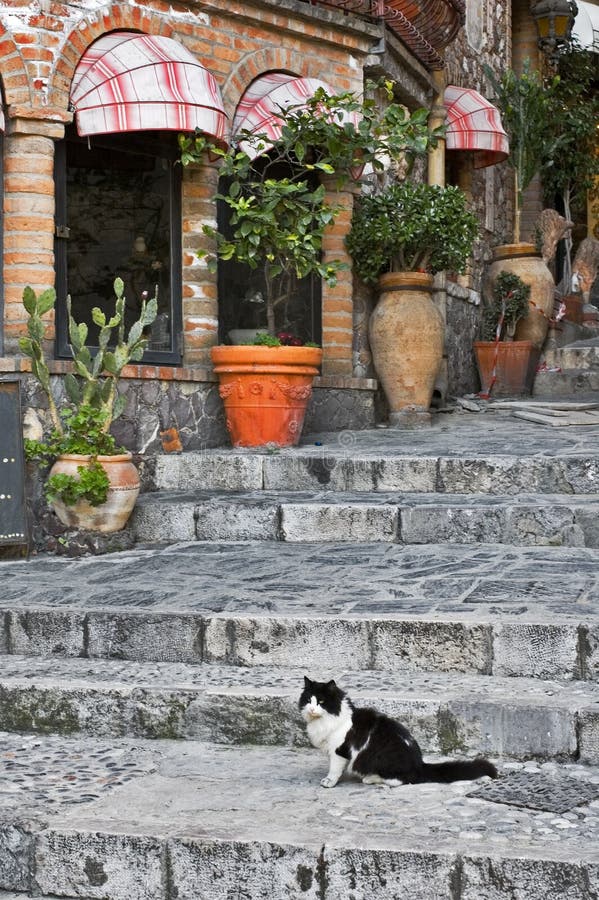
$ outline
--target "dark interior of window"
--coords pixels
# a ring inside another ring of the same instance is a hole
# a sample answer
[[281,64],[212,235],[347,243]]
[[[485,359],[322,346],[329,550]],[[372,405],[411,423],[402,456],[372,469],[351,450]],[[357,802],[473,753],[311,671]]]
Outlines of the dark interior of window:
[[[225,343],[230,341],[230,331],[235,329],[266,330],[266,306],[264,300],[266,296],[264,273],[260,267],[253,269],[247,265],[230,260],[220,260],[218,265],[219,341]],[[321,279],[316,276],[309,276],[300,280],[293,278],[285,286],[285,299],[275,307],[276,332],[289,332],[303,341],[310,341],[321,344]],[[230,207],[223,201],[218,201],[217,208],[218,229],[227,237],[231,237],[234,230],[230,223]],[[291,167],[279,162],[274,167],[265,156],[255,161],[256,168],[269,164],[269,175],[279,177],[292,175]],[[222,178],[219,187],[221,193],[226,193],[226,182]],[[314,189],[318,184],[318,178],[314,176]]]
[[58,356],[69,356],[65,295],[70,294],[74,319],[89,324],[89,343],[94,343],[97,328],[93,325],[91,311],[96,306],[109,315],[114,311],[113,281],[118,276],[124,281],[126,301],[125,311],[127,328],[137,319],[143,296],[158,296],[158,318],[148,330],[148,342],[143,361],[176,364],[180,362],[181,306],[180,168],[175,135],[149,132],[80,138],[69,128],[66,139],[57,146],[56,166],[57,216],[56,248],[57,270],[57,326]]

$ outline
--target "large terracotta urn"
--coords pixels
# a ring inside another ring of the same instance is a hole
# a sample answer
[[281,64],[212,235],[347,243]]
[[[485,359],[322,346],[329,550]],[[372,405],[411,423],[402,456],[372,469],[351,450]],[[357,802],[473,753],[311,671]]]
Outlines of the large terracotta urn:
[[391,424],[402,424],[408,411],[425,411],[429,409],[435,382],[443,356],[444,340],[444,324],[440,313],[432,301],[432,276],[426,273],[412,272],[384,273],[379,280],[379,300],[370,318],[369,333],[374,365],[388,402]]
[[504,244],[495,248],[492,263],[486,272],[484,288],[486,296],[491,299],[494,282],[500,271],[506,271],[516,274],[531,287],[528,316],[521,319],[517,325],[514,337],[514,341],[531,341],[534,347],[540,351],[546,339],[550,319],[553,315],[555,288],[554,280],[549,269],[534,245],[529,243]]
[[269,445],[279,447],[295,446],[299,441],[308,403],[312,393],[312,383],[322,359],[322,351],[319,347],[291,346],[218,345],[211,349],[211,357],[220,383],[219,392],[224,404],[227,427],[233,447],[256,447]]
[[[56,499],[52,501],[51,505],[60,521],[68,527],[107,533],[118,531],[124,528],[133,510],[140,488],[140,480],[130,452],[116,455],[95,457],[106,472],[110,483],[106,502],[94,507],[87,500],[79,499],[74,505],[66,505],[63,501]],[[64,474],[77,478],[79,474],[78,469],[87,465],[92,457],[78,454],[64,454],[57,459],[50,471],[49,475]]]

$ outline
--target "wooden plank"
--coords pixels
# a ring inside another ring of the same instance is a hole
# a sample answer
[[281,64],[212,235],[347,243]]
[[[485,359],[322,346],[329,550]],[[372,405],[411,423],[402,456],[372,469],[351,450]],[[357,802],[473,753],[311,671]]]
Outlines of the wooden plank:
[[492,403],[489,408],[496,408],[515,409],[524,408],[542,411],[548,409],[571,411],[594,410],[599,408],[599,402],[581,402],[559,401],[497,401]]
[[590,412],[588,415],[583,412],[577,414],[573,413],[565,417],[548,415],[538,412],[523,410],[514,410],[512,414],[515,417],[530,421],[555,427],[570,426],[599,426],[599,413]]

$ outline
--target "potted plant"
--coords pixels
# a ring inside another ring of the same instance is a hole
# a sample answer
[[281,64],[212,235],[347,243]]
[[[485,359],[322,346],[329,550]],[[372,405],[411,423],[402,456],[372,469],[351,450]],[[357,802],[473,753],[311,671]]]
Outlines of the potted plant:
[[494,91],[494,101],[501,113],[502,123],[509,138],[510,152],[508,163],[514,171],[514,218],[512,243],[500,245],[494,249],[493,261],[485,276],[483,291],[488,301],[492,302],[494,281],[502,270],[512,271],[531,286],[530,304],[536,313],[521,320],[517,340],[531,340],[539,351],[545,340],[553,310],[555,289],[554,280],[536,244],[521,241],[521,217],[524,193],[541,168],[542,160],[554,145],[553,126],[549,101],[552,85],[544,84],[541,73],[531,69],[528,60],[520,74],[508,69],[498,80],[489,66],[485,66],[485,72]]
[[423,152],[440,134],[428,132],[426,110],[408,113],[403,106],[392,102],[392,85],[386,83],[388,105],[381,112],[374,100],[357,98],[353,93],[330,95],[322,88],[300,104],[281,108],[278,117],[280,125],[279,138],[243,130],[234,136],[228,152],[212,144],[202,135],[180,136],[183,164],[201,161],[206,151],[220,158],[223,190],[216,197],[231,213],[228,233],[204,225],[204,232],[214,247],[197,251],[215,271],[218,260],[242,262],[249,272],[261,269],[266,313],[265,338],[258,338],[258,346],[216,346],[211,350],[233,446],[292,445],[298,442],[314,376],[318,371],[323,352],[316,346],[296,346],[297,341],[281,341],[276,334],[287,331],[284,310],[297,281],[313,275],[333,286],[344,264],[338,260],[322,261],[323,235],[340,210],[329,202],[322,178],[335,178],[337,186],[356,175],[359,168],[368,164],[380,171],[383,153],[392,158]]
[[[587,193],[594,191],[599,170],[599,156],[596,151],[597,139],[597,123],[599,119],[599,97],[595,89],[597,69],[595,54],[573,46],[571,50],[560,55],[558,76],[553,79],[548,95],[549,113],[547,120],[551,122],[552,140],[544,143],[541,158],[541,177],[547,202],[552,205],[559,201],[565,220],[571,221],[573,207],[583,207],[586,213]],[[560,288],[566,299],[572,290],[572,235],[569,229],[563,238],[565,250]]]
[[23,291],[23,303],[29,317],[27,323],[28,336],[19,340],[20,350],[31,359],[31,370],[47,397],[52,428],[48,437],[41,441],[25,440],[25,454],[45,467],[53,462],[45,487],[45,496],[62,523],[70,527],[103,532],[117,531],[125,526],[139,493],[140,481],[130,452],[118,446],[109,431],[111,424],[123,411],[126,399],[116,391],[123,366],[141,360],[146,342],[145,332],[157,315],[157,297],[142,301],[140,316],[131,326],[125,336],[125,302],[123,281],[119,277],[114,281],[115,313],[109,320],[99,308],[92,309],[93,322],[99,329],[98,346],[94,353],[87,345],[88,327],[85,323],[77,324],[71,314],[71,301],[67,298],[70,342],[75,370],[65,376],[64,383],[69,405],[59,410],[52,391],[49,369],[45,359],[43,345],[45,330],[43,316],[54,308],[55,289],[48,289],[37,296],[30,286]]
[[483,340],[474,343],[474,347],[481,385],[481,397],[488,399],[493,391],[495,396],[511,396],[531,393],[539,352],[530,340],[514,340],[518,323],[529,315],[530,286],[514,273],[503,269],[498,275],[494,284],[492,301],[483,308]]
[[433,274],[442,270],[463,271],[478,231],[477,217],[468,209],[465,196],[457,187],[419,184],[406,181],[394,184],[381,193],[362,197],[356,205],[346,243],[356,271],[363,281],[377,284],[380,296],[369,322],[369,334],[375,368],[383,386],[389,404],[391,424],[405,422],[405,412],[428,410],[438,369],[443,355],[444,333],[443,321],[431,298]]

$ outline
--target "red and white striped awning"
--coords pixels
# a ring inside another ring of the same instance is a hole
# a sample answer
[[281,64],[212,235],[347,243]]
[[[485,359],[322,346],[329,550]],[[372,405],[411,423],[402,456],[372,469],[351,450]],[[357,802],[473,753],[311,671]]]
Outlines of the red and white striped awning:
[[71,88],[71,102],[74,109],[78,133],[83,136],[144,130],[172,130],[190,132],[197,129],[224,143],[226,132],[226,117],[219,89],[215,79],[186,48],[174,40],[166,37],[128,32],[113,32],[100,38],[87,49],[77,66]]
[[477,91],[450,85],[445,88],[444,99],[446,110],[446,149],[473,151],[475,168],[480,168],[496,164],[506,159],[509,154],[509,144],[507,135],[503,128],[499,111]]
[[[269,72],[255,80],[244,93],[238,105],[233,124],[233,134],[237,135],[242,131],[265,135],[264,145],[258,150],[241,141],[239,147],[252,158],[267,152],[272,146],[268,139],[273,142],[280,138],[282,126],[280,116],[280,111],[292,106],[301,109],[303,104],[316,93],[320,87],[330,95],[334,93],[327,83],[318,79],[300,77],[281,72]],[[357,125],[360,117],[355,113],[350,113],[346,116]]]

